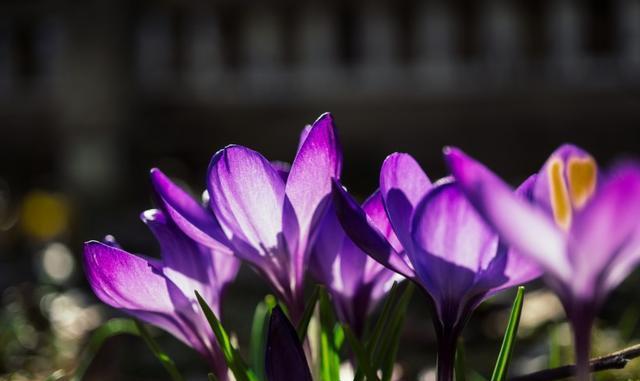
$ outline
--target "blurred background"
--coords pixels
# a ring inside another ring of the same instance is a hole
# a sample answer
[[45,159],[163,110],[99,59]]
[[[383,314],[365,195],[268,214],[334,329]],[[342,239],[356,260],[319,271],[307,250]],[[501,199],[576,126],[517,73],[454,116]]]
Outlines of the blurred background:
[[[0,380],[41,380],[57,369],[72,371],[91,331],[117,312],[100,304],[86,286],[79,257],[83,241],[113,234],[129,250],[157,256],[158,248],[137,215],[152,206],[148,170],[157,166],[197,194],[203,190],[206,167],[212,154],[229,142],[253,147],[271,159],[292,161],[300,129],[325,111],[333,112],[345,153],[344,183],[360,198],[374,190],[381,161],[394,150],[413,153],[433,179],[445,175],[440,149],[445,145],[459,145],[515,184],[537,169],[558,144],[569,141],[582,145],[605,165],[622,156],[640,156],[640,0],[434,0],[256,1],[4,0],[0,6]],[[559,303],[542,288],[527,294],[513,374],[566,363],[571,359],[568,331]],[[168,378],[138,338],[118,337],[108,342],[89,370],[87,380],[159,380]],[[513,293],[507,293],[482,306],[465,332],[468,362],[486,377],[491,371]],[[633,275],[614,295],[599,320],[594,351],[604,354],[638,339],[637,275]],[[403,337],[399,368],[402,379],[431,379],[434,361],[434,337],[423,296],[415,294]],[[254,305],[269,289],[246,269],[229,293],[225,318],[246,344]],[[195,353],[158,331],[158,339],[190,379],[203,380],[206,371]],[[602,377],[639,377],[632,364],[627,370]]]

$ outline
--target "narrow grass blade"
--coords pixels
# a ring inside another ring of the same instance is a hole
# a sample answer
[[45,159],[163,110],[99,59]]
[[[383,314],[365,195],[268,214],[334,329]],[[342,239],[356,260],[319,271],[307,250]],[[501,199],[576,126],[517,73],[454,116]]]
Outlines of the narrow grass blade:
[[563,363],[562,348],[557,327],[553,325],[548,328],[549,348],[548,367],[552,369],[561,366]]
[[491,379],[491,381],[505,381],[507,377],[509,364],[511,359],[521,314],[523,305],[524,287],[520,286],[517,291],[515,299],[513,303],[509,320],[504,336],[502,344]]
[[339,348],[338,344],[342,345],[337,338],[338,333],[336,325],[338,324],[334,314],[328,294],[325,290],[321,290],[319,298],[320,312],[320,373],[321,379],[329,381],[334,380],[339,380],[339,366],[340,368]]
[[264,380],[264,356],[266,347],[267,335],[267,329],[271,313],[271,310],[277,303],[272,295],[268,295],[263,302],[260,302],[256,307],[253,319],[251,333],[251,344],[250,351],[252,368],[254,371],[258,380]]
[[394,282],[387,296],[383,305],[382,310],[378,319],[370,336],[367,341],[366,346],[367,351],[371,352],[375,346],[379,339],[382,333],[384,327],[391,313],[393,304],[397,298],[399,290],[398,287],[398,282]]
[[369,356],[364,347],[360,342],[352,331],[349,326],[345,326],[344,329],[345,334],[350,346],[356,357],[358,363],[358,367],[363,371],[369,381],[380,381],[371,365]]
[[399,346],[401,332],[403,327],[407,309],[415,287],[414,283],[408,283],[393,311],[390,316],[390,320],[388,326],[388,330],[389,334],[384,335],[382,342],[382,350],[378,352],[380,357],[374,356],[374,363],[378,363],[383,364],[381,368],[383,377],[382,380],[387,381],[391,380],[396,357]]
[[[371,362],[372,355],[374,350],[378,345],[378,342],[391,313],[395,301],[396,301],[399,290],[398,286],[398,282],[394,282],[386,297],[382,307],[381,312],[371,333],[366,341],[364,346],[365,352],[369,358],[374,371],[376,371],[375,363]],[[364,376],[362,369],[357,369],[355,373],[354,381],[361,381]]]
[[230,341],[229,336],[216,316],[206,302],[196,290],[195,294],[204,314],[210,325],[221,349],[225,357],[227,364],[234,375],[237,381],[257,381],[255,374],[249,369],[237,350],[232,345]]
[[306,305],[301,319],[298,325],[296,330],[299,338],[301,342],[304,342],[307,332],[309,324],[317,303],[320,294],[320,290],[324,287],[320,285],[316,285],[312,294]]
[[139,336],[139,332],[133,320],[122,318],[115,318],[108,321],[94,331],[90,338],[87,346],[81,355],[79,363],[70,381],[81,381],[93,360],[106,340],[114,336],[126,334]]
[[162,350],[157,343],[151,336],[148,332],[145,326],[140,322],[136,320],[135,323],[140,335],[144,340],[151,351],[159,361],[160,361],[171,377],[172,381],[182,381],[183,379],[176,366],[173,360],[164,352]]

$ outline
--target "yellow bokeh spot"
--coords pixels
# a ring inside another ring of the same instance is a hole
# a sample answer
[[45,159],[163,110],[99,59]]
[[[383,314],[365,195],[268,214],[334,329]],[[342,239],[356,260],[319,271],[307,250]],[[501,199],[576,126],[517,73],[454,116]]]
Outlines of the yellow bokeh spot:
[[52,238],[60,234],[66,230],[69,220],[69,209],[68,204],[65,199],[61,196],[41,191],[33,191],[26,195],[22,204],[20,223],[24,232],[34,238],[44,240]]
[[556,222],[561,228],[568,229],[571,223],[572,212],[567,189],[563,176],[563,162],[559,159],[553,159],[548,168],[549,184],[550,197],[554,216]]
[[573,157],[568,160],[568,178],[570,194],[574,207],[579,208],[585,205],[585,204],[593,194],[595,190],[597,181],[597,166],[592,157],[579,158]]

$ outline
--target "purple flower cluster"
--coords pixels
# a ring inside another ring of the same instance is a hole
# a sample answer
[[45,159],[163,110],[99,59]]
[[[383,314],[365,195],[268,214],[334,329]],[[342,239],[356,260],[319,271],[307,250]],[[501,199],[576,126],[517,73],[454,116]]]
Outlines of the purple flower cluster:
[[[113,241],[85,243],[84,260],[87,277],[96,295],[106,303],[173,334],[207,358],[219,380],[228,378],[222,354],[195,299],[194,290],[200,293],[219,316],[224,288],[234,280],[240,261],[260,274],[287,308],[294,325],[303,317],[305,275],[326,286],[340,319],[362,337],[367,316],[394,282],[407,279],[422,287],[430,303],[438,342],[438,380],[452,380],[456,341],[474,309],[486,299],[503,290],[530,281],[542,275],[561,300],[574,330],[580,379],[588,379],[589,338],[592,321],[608,293],[628,275],[640,260],[640,165],[627,162],[601,174],[592,156],[575,146],[565,145],[556,150],[539,171],[513,190],[488,169],[456,148],[445,148],[445,159],[453,176],[432,182],[415,160],[406,153],[392,153],[381,166],[379,188],[360,206],[340,183],[342,155],[332,117],[327,113],[303,130],[292,166],[270,160],[248,148],[232,144],[214,154],[207,173],[205,201],[196,201],[156,168],[150,172],[158,209],[144,212],[142,217],[161,245],[161,260],[125,252]],[[287,330],[278,335],[292,336]]]

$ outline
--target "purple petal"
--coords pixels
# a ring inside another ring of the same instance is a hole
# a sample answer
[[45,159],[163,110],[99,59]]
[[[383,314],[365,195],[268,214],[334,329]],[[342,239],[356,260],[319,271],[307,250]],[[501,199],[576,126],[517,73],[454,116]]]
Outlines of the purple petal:
[[385,209],[381,193],[378,189],[363,203],[362,208],[369,220],[386,239],[391,245],[396,252],[400,253],[404,251],[404,250],[394,231]]
[[[416,245],[431,256],[438,257],[448,262],[475,272],[486,268],[496,254],[498,241],[497,237],[468,201],[455,183],[446,183],[437,186],[425,196],[416,208],[413,220],[412,236]],[[428,256],[420,256],[414,265],[416,272],[429,272],[433,269],[428,262]]]
[[[392,280],[402,280],[403,278],[371,258],[352,242],[345,234],[336,216],[335,208],[331,207],[323,220],[322,227],[314,244],[309,268],[318,282],[327,286],[337,313],[340,320],[350,325],[357,334],[361,334],[367,314],[377,303],[391,285]],[[384,214],[379,193],[377,192],[363,204],[374,212],[378,205]]]
[[561,279],[570,280],[571,268],[566,253],[566,238],[564,234],[545,213],[522,197],[515,194],[511,188],[485,167],[455,148],[447,148],[445,152],[445,158],[450,169],[460,187],[485,220],[497,231],[500,238],[517,251],[534,259],[550,273]]
[[102,301],[111,306],[124,311],[151,324],[164,329],[188,345],[193,345],[188,333],[184,329],[176,313],[176,307],[168,289],[169,280],[162,275],[159,263],[151,259],[146,259],[136,256],[117,248],[94,241],[85,243],[83,256],[86,275],[89,283],[94,292]]
[[167,212],[173,221],[188,235],[193,239],[205,245],[219,249],[224,249],[227,240],[216,219],[210,211],[206,209],[196,201],[188,194],[174,183],[158,169],[151,169],[151,178],[154,188],[160,199],[163,207]]
[[306,125],[302,130],[300,134],[299,141],[297,149],[298,152],[300,150],[303,144],[306,140],[313,126],[311,125]]
[[[535,260],[527,256],[519,254],[516,250],[509,248],[506,254],[504,268],[502,272],[509,280],[501,286],[495,289],[492,293],[494,293],[511,287],[524,284],[542,276],[542,270]],[[535,174],[528,178],[516,189],[515,193],[525,199],[529,200],[533,200],[533,191],[536,181],[537,175]]]
[[160,210],[153,209],[145,211],[141,215],[142,221],[148,226],[155,236],[160,245],[164,265],[169,267],[203,283],[206,282],[208,277],[207,268],[211,264],[207,257],[200,252],[200,247],[193,241],[188,238],[168,222],[165,216]]
[[271,381],[287,381],[291,380],[302,381],[312,381],[311,375],[303,349],[295,330],[280,308],[277,306],[272,310],[270,319],[266,346],[265,363],[266,380]]
[[402,153],[394,153],[387,157],[382,166],[380,174],[380,190],[388,217],[399,240],[409,253],[412,244],[410,232],[412,214],[417,204],[422,198],[431,188],[431,183],[427,176],[413,157],[408,154]]
[[[229,146],[215,154],[209,166],[208,185],[211,206],[227,236],[237,245],[237,241],[241,241],[244,245],[238,249],[238,255],[244,256],[267,255],[280,246],[279,240],[283,230],[282,224],[284,197],[284,184],[279,174],[267,160],[257,152],[241,146]],[[250,246],[254,251],[247,252]]]
[[184,295],[192,296],[195,290],[199,291],[208,302],[215,306],[215,310],[219,312],[219,302],[220,293],[227,283],[234,279],[239,266],[239,260],[227,252],[218,252],[200,245],[186,236],[159,210],[148,210],[141,215],[142,219],[154,234],[161,247],[165,275],[179,287]]
[[414,273],[411,267],[405,262],[404,258],[397,253],[385,238],[384,234],[379,231],[361,208],[351,197],[337,181],[333,181],[333,199],[335,203],[336,211],[339,220],[345,232],[354,243],[374,259],[388,268],[408,278],[413,278]]
[[590,296],[596,292],[607,293],[598,286],[604,272],[608,271],[614,262],[625,263],[622,269],[616,269],[616,273],[630,272],[636,262],[631,259],[615,259],[621,255],[633,257],[640,259],[640,249],[637,245],[638,235],[640,224],[640,168],[636,165],[625,165],[614,170],[593,198],[584,208],[576,214],[570,232],[569,254],[574,270],[574,276],[571,283],[576,293],[581,296]]
[[[364,285],[367,276],[372,277],[366,273],[371,271],[371,269],[367,269],[367,265],[369,257],[354,243],[346,237],[340,250],[340,256],[339,269],[342,289],[345,294],[352,296],[356,294]],[[372,259],[371,259],[377,266],[384,267]]]
[[339,178],[342,165],[342,153],[337,138],[331,115],[327,113],[322,115],[313,125],[301,146],[291,167],[286,186],[286,193],[296,215],[299,229],[300,241],[303,249],[313,231],[314,226],[318,224],[324,214],[331,191],[331,178]]
[[339,258],[346,236],[336,216],[334,208],[325,214],[316,240],[313,246],[310,259],[309,269],[317,281],[331,288],[341,288],[341,280],[339,274],[335,274],[337,267],[336,262]]
[[493,288],[505,283],[507,279],[502,272],[503,266],[492,272],[490,277],[482,277],[483,273],[496,262],[495,258],[498,251],[498,239],[467,200],[454,182],[438,184],[424,197],[415,210],[412,225],[412,235],[414,243],[413,265],[421,284],[434,300],[437,312],[442,324],[456,324],[464,319],[464,315],[470,300],[484,295]]

